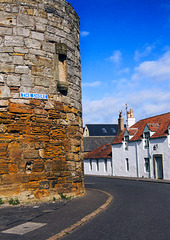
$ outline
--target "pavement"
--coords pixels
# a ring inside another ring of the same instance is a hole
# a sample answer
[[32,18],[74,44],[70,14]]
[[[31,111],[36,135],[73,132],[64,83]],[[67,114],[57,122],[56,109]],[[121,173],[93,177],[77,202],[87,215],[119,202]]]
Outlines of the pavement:
[[64,200],[46,203],[25,205],[9,206],[5,206],[1,205],[0,210],[0,239],[3,240],[34,240],[54,240],[62,238],[66,235],[70,234],[74,230],[85,223],[93,218],[107,208],[112,200],[112,196],[108,193],[100,190],[92,189],[86,189],[86,193],[84,196],[70,200]]

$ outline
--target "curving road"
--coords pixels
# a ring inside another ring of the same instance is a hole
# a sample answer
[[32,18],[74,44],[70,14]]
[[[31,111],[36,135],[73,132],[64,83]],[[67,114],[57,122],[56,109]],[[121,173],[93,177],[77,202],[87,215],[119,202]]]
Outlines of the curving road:
[[87,176],[85,180],[87,188],[94,188],[106,191],[113,195],[114,199],[108,209],[107,209],[89,222],[72,233],[72,234],[62,239],[67,240],[170,240],[170,184],[123,180],[110,178],[98,177],[91,177]]

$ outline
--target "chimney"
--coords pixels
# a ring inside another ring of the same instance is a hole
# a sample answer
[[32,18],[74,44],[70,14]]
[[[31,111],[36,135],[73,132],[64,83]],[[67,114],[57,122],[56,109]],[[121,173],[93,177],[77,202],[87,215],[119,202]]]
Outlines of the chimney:
[[128,128],[135,124],[135,119],[133,115],[133,109],[130,109],[129,113],[128,111],[127,114],[127,126],[126,127]]
[[124,127],[124,119],[122,115],[122,109],[119,114],[118,123],[118,134],[119,134],[123,131]]

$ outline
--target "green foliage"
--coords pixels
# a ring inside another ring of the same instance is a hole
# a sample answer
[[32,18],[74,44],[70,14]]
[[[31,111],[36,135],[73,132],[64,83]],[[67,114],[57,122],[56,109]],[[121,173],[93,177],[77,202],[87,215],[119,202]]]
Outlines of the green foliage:
[[70,197],[68,197],[62,193],[59,193],[59,194],[61,198],[62,199],[66,200],[70,200],[71,199],[71,195]]
[[53,197],[53,201],[56,201],[56,199],[57,198]]
[[2,199],[1,197],[0,199],[0,205],[4,204],[3,200]]
[[20,204],[20,203],[19,199],[15,199],[11,198],[12,199],[8,199],[10,200],[8,201],[10,205],[16,205]]

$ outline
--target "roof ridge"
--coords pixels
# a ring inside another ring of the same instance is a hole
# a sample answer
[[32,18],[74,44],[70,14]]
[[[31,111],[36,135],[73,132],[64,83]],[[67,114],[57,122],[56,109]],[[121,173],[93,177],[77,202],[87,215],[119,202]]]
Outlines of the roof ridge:
[[[170,114],[170,112],[168,112],[166,113],[160,114],[150,117],[145,118],[138,121],[137,122],[143,121],[149,119],[161,116]],[[134,123],[134,125],[135,125],[135,124]]]

